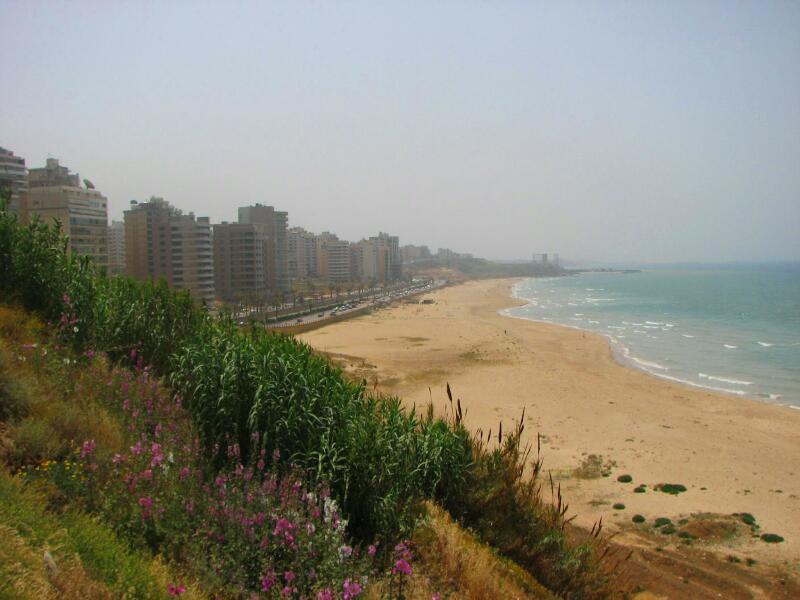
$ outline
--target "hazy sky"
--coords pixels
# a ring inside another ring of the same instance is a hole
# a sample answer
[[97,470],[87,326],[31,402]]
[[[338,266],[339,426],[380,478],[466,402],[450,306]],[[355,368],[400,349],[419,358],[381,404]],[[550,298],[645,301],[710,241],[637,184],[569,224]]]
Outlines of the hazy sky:
[[491,258],[528,257],[531,252],[554,251],[565,257],[618,261],[800,259],[800,2],[378,2],[45,2],[0,0],[0,143],[40,167],[49,154],[90,180],[109,197],[112,217],[119,218],[130,200],[159,195],[180,208],[219,220],[234,220],[237,206],[261,202],[289,211],[290,224],[355,240],[382,230],[401,235],[401,241],[471,252]]

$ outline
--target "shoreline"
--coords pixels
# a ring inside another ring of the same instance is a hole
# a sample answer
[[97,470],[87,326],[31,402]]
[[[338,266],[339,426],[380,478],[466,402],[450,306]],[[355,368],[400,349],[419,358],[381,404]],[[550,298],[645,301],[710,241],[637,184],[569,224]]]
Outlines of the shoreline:
[[529,278],[515,278],[510,287],[510,299],[520,301],[520,304],[498,310],[499,315],[508,318],[561,327],[591,334],[600,337],[608,344],[610,352],[616,362],[620,365],[662,380],[700,390],[721,394],[734,398],[747,399],[762,403],[766,405],[783,407],[795,410],[800,410],[800,406],[786,402],[782,402],[782,396],[775,394],[765,394],[749,393],[745,390],[737,390],[704,384],[658,372],[647,367],[648,359],[632,356],[628,347],[622,344],[610,334],[578,326],[542,319],[536,319],[509,314],[510,309],[521,308],[532,305],[532,301],[517,294],[516,286]]
[[[401,396],[407,406],[425,406],[432,400],[438,413],[445,410],[445,386],[448,382],[466,410],[466,425],[474,431],[496,429],[498,422],[515,422],[525,408],[526,441],[536,444],[537,433],[541,433],[545,469],[550,471],[569,501],[577,524],[588,528],[600,518],[612,531],[642,533],[630,524],[633,514],[643,514],[649,523],[657,517],[694,519],[693,515],[719,514],[730,520],[735,513],[752,513],[765,532],[781,534],[786,542],[768,545],[744,531],[707,549],[800,568],[800,525],[795,517],[800,511],[800,412],[747,397],[726,395],[659,378],[616,361],[610,343],[596,332],[499,314],[501,310],[524,300],[512,297],[511,288],[516,279],[472,281],[428,294],[435,304],[406,304],[302,334],[300,339],[327,353],[352,376],[365,379],[380,392]],[[688,490],[675,496],[654,490],[661,483],[683,484]],[[622,484],[616,480],[622,474],[631,474],[634,484]],[[632,492],[640,483],[646,485],[646,493]],[[626,504],[626,510],[612,509],[615,503]]]

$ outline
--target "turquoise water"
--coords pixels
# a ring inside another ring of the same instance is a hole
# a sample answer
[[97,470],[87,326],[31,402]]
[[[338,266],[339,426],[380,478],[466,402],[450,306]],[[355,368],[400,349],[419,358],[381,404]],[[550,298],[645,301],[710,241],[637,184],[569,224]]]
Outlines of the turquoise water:
[[556,323],[602,333],[609,338],[618,359],[657,376],[696,386],[800,408],[800,264],[757,268],[706,268],[649,270],[638,273],[589,273],[566,277],[524,280],[515,286],[515,295],[528,301],[528,305],[502,311],[509,316]]

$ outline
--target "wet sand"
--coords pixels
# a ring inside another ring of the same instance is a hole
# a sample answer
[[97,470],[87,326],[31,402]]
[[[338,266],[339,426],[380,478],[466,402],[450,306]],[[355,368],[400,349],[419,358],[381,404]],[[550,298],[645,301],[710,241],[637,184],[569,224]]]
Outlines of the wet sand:
[[[437,410],[447,409],[445,386],[448,382],[466,410],[466,425],[472,429],[497,432],[500,421],[507,432],[525,409],[526,437],[533,443],[540,432],[545,467],[560,484],[578,524],[589,527],[598,519],[629,536],[667,546],[679,543],[679,537],[659,535],[647,526],[634,527],[630,517],[640,513],[650,523],[659,516],[676,521],[702,513],[721,515],[746,512],[754,515],[760,527],[757,533],[776,533],[786,538],[784,543],[766,544],[736,517],[701,520],[691,530],[715,542],[694,542],[726,555],[732,554],[800,569],[800,411],[704,391],[662,380],[616,363],[604,337],[570,328],[503,317],[497,311],[521,303],[511,297],[512,280],[486,280],[465,283],[428,294],[434,304],[406,304],[302,334],[297,337],[330,354],[353,375],[365,378],[383,392],[401,396],[408,405],[425,405],[432,399]],[[658,483],[683,484],[688,490],[676,496],[653,490]],[[618,483],[617,476],[630,474],[633,483]],[[646,484],[646,493],[633,493],[638,484]],[[626,504],[623,510],[613,509],[615,503]]]

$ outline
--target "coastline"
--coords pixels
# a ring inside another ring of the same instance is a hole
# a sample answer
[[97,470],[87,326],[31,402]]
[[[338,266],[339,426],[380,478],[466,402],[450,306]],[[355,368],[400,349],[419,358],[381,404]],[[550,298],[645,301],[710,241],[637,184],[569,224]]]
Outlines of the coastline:
[[530,305],[531,301],[518,294],[517,286],[528,278],[515,278],[512,282],[510,288],[510,297],[514,300],[521,302],[516,306],[512,306],[498,310],[498,314],[507,318],[516,319],[567,328],[597,336],[606,342],[612,355],[619,365],[630,368],[656,378],[692,388],[721,394],[738,398],[745,398],[772,405],[785,407],[796,410],[800,410],[800,406],[781,402],[781,397],[763,394],[750,394],[743,390],[738,390],[703,384],[662,373],[654,368],[663,368],[643,358],[631,355],[628,347],[623,345],[611,335],[603,333],[576,325],[572,325],[544,319],[537,319],[519,316],[510,313],[512,309]]
[[[444,386],[448,382],[466,410],[466,426],[486,432],[500,422],[511,423],[526,409],[526,433],[535,446],[537,432],[541,434],[545,467],[561,485],[579,525],[589,527],[600,517],[612,530],[630,532],[632,514],[641,514],[649,520],[664,516],[675,520],[694,514],[753,513],[764,531],[783,535],[785,543],[771,545],[743,535],[716,545],[712,549],[800,566],[800,526],[795,517],[800,510],[800,412],[743,396],[725,395],[662,379],[616,361],[609,341],[594,332],[521,318],[509,319],[499,311],[523,300],[511,296],[512,279],[468,282],[428,294],[434,305],[407,304],[300,335],[301,339],[332,355],[350,374],[365,379],[382,392],[399,395],[409,405],[422,406],[433,400],[436,410],[445,410]],[[676,496],[654,491],[658,483],[681,483],[688,490]],[[593,460],[610,475],[606,478],[585,468]],[[627,485],[615,481],[620,474],[630,474],[635,482]],[[632,489],[639,483],[647,485],[647,493],[635,494]],[[612,504],[625,503],[625,510],[614,510]]]

